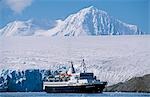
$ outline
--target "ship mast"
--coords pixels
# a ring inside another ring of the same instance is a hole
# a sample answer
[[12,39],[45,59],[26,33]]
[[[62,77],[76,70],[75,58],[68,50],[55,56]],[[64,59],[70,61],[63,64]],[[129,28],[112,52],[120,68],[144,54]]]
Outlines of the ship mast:
[[87,68],[86,69],[86,65],[83,58],[81,65],[82,65],[82,70],[83,68],[82,72],[85,73]]

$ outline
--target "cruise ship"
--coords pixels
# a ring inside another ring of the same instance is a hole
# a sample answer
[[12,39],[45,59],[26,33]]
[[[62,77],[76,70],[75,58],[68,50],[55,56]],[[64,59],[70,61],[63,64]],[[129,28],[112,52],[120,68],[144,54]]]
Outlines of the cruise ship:
[[86,72],[86,66],[83,58],[81,65],[82,64],[83,71],[79,73],[76,73],[73,65],[73,62],[71,62],[71,66],[68,71],[69,72],[63,73],[65,74],[60,74],[54,77],[48,77],[43,83],[43,90],[48,93],[102,93],[103,90],[107,84],[107,82],[103,82],[99,80],[97,80],[96,76],[93,75],[95,74],[88,72]]

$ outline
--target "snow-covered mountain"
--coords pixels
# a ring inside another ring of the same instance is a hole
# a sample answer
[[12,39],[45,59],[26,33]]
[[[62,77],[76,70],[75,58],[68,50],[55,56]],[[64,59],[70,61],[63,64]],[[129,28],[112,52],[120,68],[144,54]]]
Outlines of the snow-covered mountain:
[[123,22],[119,20],[114,18],[111,16],[107,14],[107,12],[100,10],[92,6],[91,7],[85,8],[76,13],[69,16],[64,20],[56,20],[57,24],[52,28],[47,29],[49,30],[37,29],[35,31],[35,27],[32,27],[32,23],[29,19],[29,21],[15,21],[8,24],[7,24],[4,28],[0,29],[0,35],[3,36],[83,36],[92,35],[96,36],[101,35],[138,35],[143,34],[136,25],[131,25]]
[[95,35],[93,36],[102,35],[133,35],[142,34],[141,30],[140,32],[137,26],[133,25],[127,24],[108,15],[105,11],[99,10],[92,6],[81,10],[77,13],[69,16],[63,21],[59,23],[59,25],[54,28],[49,30],[48,32],[50,33],[52,32],[56,32],[52,35],[69,36],[78,36]]
[[3,36],[30,36],[34,34],[35,30],[33,27],[32,21],[30,20],[28,21],[15,21],[8,24],[4,27],[5,28],[0,29],[0,35]]

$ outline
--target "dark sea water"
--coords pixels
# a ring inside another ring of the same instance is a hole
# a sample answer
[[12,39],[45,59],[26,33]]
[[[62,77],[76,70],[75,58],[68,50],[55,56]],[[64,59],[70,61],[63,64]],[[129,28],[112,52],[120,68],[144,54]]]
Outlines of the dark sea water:
[[83,94],[69,93],[60,93],[52,94],[54,93],[49,94],[44,92],[16,92],[12,93],[0,93],[0,97],[150,97],[150,93],[121,93],[109,92],[105,92],[101,94],[102,93],[88,94]]

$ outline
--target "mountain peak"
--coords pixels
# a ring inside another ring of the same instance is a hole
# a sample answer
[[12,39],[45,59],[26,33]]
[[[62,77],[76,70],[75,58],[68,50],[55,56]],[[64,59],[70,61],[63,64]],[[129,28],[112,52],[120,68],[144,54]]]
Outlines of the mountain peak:
[[116,19],[109,15],[105,11],[97,9],[97,8],[93,6],[89,6],[89,7],[82,9],[78,12],[68,16],[64,21],[60,20],[56,21],[56,25],[54,25],[54,27],[42,30],[41,25],[39,26],[35,26],[37,25],[33,23],[35,22],[31,20],[25,21],[15,21],[13,25],[8,24],[7,26],[2,29],[0,29],[0,36],[27,36],[38,35],[43,36],[41,35],[48,36],[89,36],[110,35],[139,35],[143,33],[138,29],[139,28],[135,25],[131,25],[123,22],[117,19]]
[[4,28],[0,29],[0,35],[7,36],[28,36],[33,34],[34,33],[33,30],[35,29],[32,28],[33,24],[32,25],[32,20],[22,21],[20,21],[16,20],[16,21],[8,23]]
[[80,11],[80,12],[85,13],[100,14],[104,14],[107,15],[107,12],[106,12],[102,10],[100,10],[93,6],[91,6],[86,8],[85,8],[81,10]]
[[90,6],[84,9],[95,10],[99,10],[97,8],[93,6]]
[[[119,21],[121,20],[116,19],[111,16],[107,14],[107,12],[100,10],[93,6],[92,6],[82,9],[78,12],[67,17],[60,26],[53,28],[56,30],[57,28],[57,34],[54,35],[67,36],[85,36],[90,35],[94,36],[103,35],[134,35],[141,34],[141,31],[137,30],[137,26],[135,25],[126,24],[126,23]],[[52,29],[51,31],[53,31]]]

